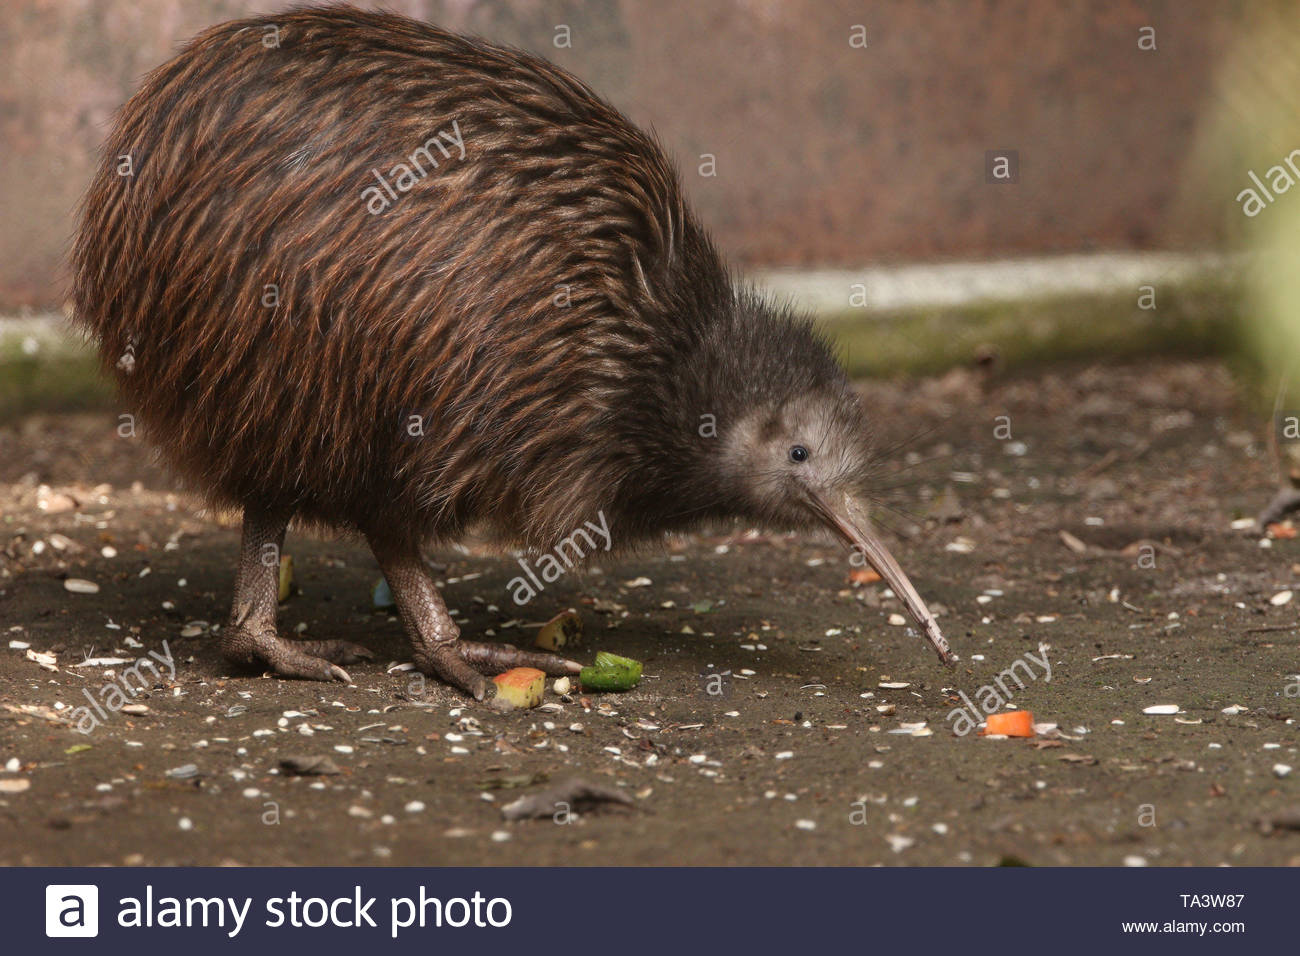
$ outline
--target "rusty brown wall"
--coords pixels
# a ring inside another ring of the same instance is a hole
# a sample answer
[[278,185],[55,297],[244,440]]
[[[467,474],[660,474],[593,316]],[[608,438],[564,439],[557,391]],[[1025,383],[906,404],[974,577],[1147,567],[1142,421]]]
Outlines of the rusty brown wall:
[[[1207,95],[1209,73],[1243,4],[1213,0],[669,0],[479,2],[475,0],[390,0],[383,6],[540,52],[575,71],[641,123],[652,125],[680,161],[689,190],[726,253],[744,265],[854,265],[882,259],[960,257],[1214,242],[1209,226],[1173,235],[1168,226],[1178,175]],[[62,262],[76,205],[107,122],[144,72],[169,57],[183,40],[211,22],[288,6],[270,0],[6,0],[0,6],[0,307],[58,304],[63,294]],[[1021,173],[1015,185],[985,183],[985,152],[1017,149]],[[1138,30],[1154,27],[1157,50],[1139,51]],[[701,154],[715,155],[716,176],[700,176]],[[554,45],[561,23],[571,30],[571,48]],[[866,49],[850,46],[856,24]]]

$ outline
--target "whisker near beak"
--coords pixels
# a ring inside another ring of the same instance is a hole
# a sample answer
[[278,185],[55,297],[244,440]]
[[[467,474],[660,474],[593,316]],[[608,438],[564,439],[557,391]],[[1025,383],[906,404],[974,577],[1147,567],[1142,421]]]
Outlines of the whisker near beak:
[[872,529],[864,507],[851,496],[846,496],[842,503],[833,506],[817,493],[810,493],[809,498],[813,508],[827,525],[850,545],[860,551],[871,566],[902,601],[906,609],[936,652],[941,662],[952,665],[955,658],[934,617],[899,565]]

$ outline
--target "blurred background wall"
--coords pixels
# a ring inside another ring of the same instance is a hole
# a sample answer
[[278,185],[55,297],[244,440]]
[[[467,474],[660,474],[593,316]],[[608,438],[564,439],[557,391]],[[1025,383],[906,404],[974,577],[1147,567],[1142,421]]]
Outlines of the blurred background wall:
[[[998,257],[1042,252],[1214,247],[1240,184],[1228,183],[1189,214],[1178,196],[1200,116],[1215,98],[1210,78],[1249,2],[1226,0],[616,0],[577,3],[560,0],[387,0],[384,7],[537,52],[572,70],[643,125],[652,126],[679,161],[688,191],[724,251],[741,266],[854,266],[884,261]],[[0,6],[0,309],[58,307],[65,297],[64,257],[78,202],[113,111],[137,86],[141,77],[207,24],[290,6],[271,0],[5,0]],[[1017,182],[986,182],[988,151],[1017,151]]]

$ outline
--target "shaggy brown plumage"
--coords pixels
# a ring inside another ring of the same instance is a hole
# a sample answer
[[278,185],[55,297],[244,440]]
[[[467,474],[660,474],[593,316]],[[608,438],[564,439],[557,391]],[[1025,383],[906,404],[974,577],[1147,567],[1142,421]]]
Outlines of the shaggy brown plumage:
[[[277,637],[253,546],[279,542],[289,517],[365,534],[390,575],[421,591],[417,549],[479,525],[502,542],[545,549],[603,511],[618,547],[714,518],[733,517],[797,527],[830,520],[792,476],[816,473],[821,499],[862,495],[871,460],[860,408],[839,366],[811,327],[734,288],[723,263],[684,202],[677,174],[655,141],[572,76],[538,58],[397,16],[334,6],[234,22],[208,29],[148,78],[118,116],[88,195],[74,252],[76,317],[93,333],[127,403],[177,472],[216,502],[246,507],[245,543],[228,656],[300,676],[347,676],[336,664],[361,652],[324,642],[294,647]],[[456,631],[414,618],[439,612],[435,593],[398,598],[424,667],[481,696],[482,686],[447,662]],[[813,451],[813,464],[792,463],[787,450],[798,443]]]

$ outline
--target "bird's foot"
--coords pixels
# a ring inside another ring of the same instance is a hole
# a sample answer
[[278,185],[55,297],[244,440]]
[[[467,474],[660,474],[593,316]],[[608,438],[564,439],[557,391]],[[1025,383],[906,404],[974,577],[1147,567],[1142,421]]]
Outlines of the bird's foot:
[[374,659],[372,652],[361,645],[341,640],[291,640],[280,637],[273,627],[256,629],[241,625],[230,625],[222,633],[221,650],[227,660],[247,666],[261,666],[269,668],[279,676],[311,680],[351,682],[350,675],[339,665]]
[[437,678],[480,701],[492,695],[495,688],[483,674],[496,674],[515,667],[531,667],[553,676],[576,675],[581,671],[582,665],[554,654],[522,650],[512,645],[456,639],[432,644],[416,651],[415,663],[421,671]]

